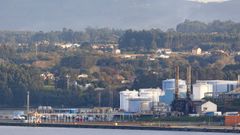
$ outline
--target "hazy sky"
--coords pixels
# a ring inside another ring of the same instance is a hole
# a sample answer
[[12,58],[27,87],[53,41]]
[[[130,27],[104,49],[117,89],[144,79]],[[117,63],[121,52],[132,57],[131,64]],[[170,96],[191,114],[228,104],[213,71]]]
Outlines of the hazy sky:
[[171,28],[175,28],[176,24],[182,22],[186,19],[199,20],[207,22],[218,19],[223,20],[232,20],[240,23],[240,0],[0,0],[0,30],[33,30],[37,31],[41,30],[45,31],[60,30],[64,27],[76,30],[81,30],[89,26],[101,28],[99,27],[119,28],[126,29],[130,28],[137,29],[142,29],[159,28],[164,29]]

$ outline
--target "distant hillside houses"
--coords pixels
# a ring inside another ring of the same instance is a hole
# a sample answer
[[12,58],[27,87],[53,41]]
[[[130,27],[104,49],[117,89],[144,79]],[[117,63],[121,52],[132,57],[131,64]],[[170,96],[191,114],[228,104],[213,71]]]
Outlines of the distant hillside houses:
[[163,54],[170,55],[172,52],[172,50],[168,48],[161,48],[157,50],[156,53],[159,54]]
[[57,46],[63,49],[73,48],[78,47],[82,46],[81,45],[76,43],[72,44],[74,43],[55,43],[55,46]]
[[119,58],[126,59],[134,59],[139,58],[148,57],[148,55],[144,54],[123,54],[119,56],[121,57]]
[[34,44],[36,45],[49,45],[51,43],[49,41],[45,40],[41,41],[39,41]]
[[171,57],[168,55],[172,54],[172,50],[168,48],[161,48],[157,50],[155,54],[155,58],[160,58],[167,59]]
[[192,49],[192,54],[195,55],[201,55],[202,53],[202,49],[200,48],[196,48]]
[[102,44],[98,43],[95,43],[91,45],[91,47],[93,50],[97,50],[98,52],[107,53],[120,54],[121,52],[120,48],[119,50],[118,47],[120,45],[113,43]]
[[229,56],[229,54],[223,50],[216,50],[214,51],[213,51],[210,53],[216,55]]
[[115,43],[103,44],[97,43],[95,43],[91,45],[92,47],[92,49],[113,49],[118,47],[119,45]]
[[86,78],[90,77],[86,74],[80,74],[80,76],[79,74],[77,78],[80,79]]
[[45,73],[40,74],[40,77],[44,80],[51,79],[49,80],[54,80],[55,78],[54,74],[53,74],[49,72],[45,72]]

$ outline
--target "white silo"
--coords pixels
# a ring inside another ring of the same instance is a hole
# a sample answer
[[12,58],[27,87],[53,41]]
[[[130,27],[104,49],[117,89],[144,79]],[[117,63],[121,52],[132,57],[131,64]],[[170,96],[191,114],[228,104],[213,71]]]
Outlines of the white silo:
[[139,112],[147,112],[151,110],[151,105],[150,107],[151,103],[151,99],[150,98],[138,97],[136,98],[129,98],[129,110],[128,112],[136,113]]
[[150,88],[146,89],[140,89],[139,92],[140,97],[147,98],[151,99],[151,101],[154,105],[155,104],[159,103],[159,97],[164,95],[164,91],[159,88],[153,89],[155,88]]
[[212,84],[202,83],[196,83],[198,84],[194,84],[193,87],[193,91],[192,100],[200,100],[205,97],[205,95],[213,92],[213,86]]
[[[162,86],[163,90],[165,93],[165,95],[160,97],[161,102],[163,102],[169,105],[171,104],[174,99],[175,91],[175,79],[166,79],[168,80],[163,80],[162,82]],[[187,88],[186,81],[184,80],[179,80],[179,97],[181,98],[185,98],[186,96]]]
[[125,91],[121,91],[120,94],[120,109],[127,112],[129,111],[129,98],[137,98],[138,96],[138,91],[134,90],[135,91],[129,91],[128,89]]

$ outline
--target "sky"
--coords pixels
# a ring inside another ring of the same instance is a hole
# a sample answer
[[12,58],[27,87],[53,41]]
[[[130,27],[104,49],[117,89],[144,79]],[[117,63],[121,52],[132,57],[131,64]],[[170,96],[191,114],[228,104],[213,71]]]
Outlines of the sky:
[[226,20],[231,20],[236,22],[240,22],[240,0],[0,0],[0,30],[18,30],[43,31],[62,30],[63,27],[75,30],[82,30],[87,27],[100,28],[105,27],[119,29],[138,29],[136,30],[144,29],[159,28],[165,30],[169,28],[174,28],[180,23],[187,19],[192,20],[198,20],[206,23],[217,19],[225,21]]

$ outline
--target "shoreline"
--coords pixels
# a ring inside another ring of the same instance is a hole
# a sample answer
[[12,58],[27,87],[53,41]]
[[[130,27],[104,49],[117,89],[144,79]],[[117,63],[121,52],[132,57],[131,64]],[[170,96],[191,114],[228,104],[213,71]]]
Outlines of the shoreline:
[[240,129],[234,129],[230,127],[227,127],[219,128],[213,126],[209,127],[203,126],[205,127],[195,127],[193,126],[191,127],[180,126],[176,127],[178,126],[171,127],[173,126],[166,127],[148,126],[143,126],[125,125],[116,125],[98,124],[73,124],[75,123],[69,124],[65,124],[47,123],[36,124],[30,123],[0,123],[0,126],[11,126],[30,127],[39,127],[66,128],[87,128],[106,129],[114,129],[133,130],[145,130],[164,131],[176,131],[195,132],[206,132],[225,133],[240,133]]

